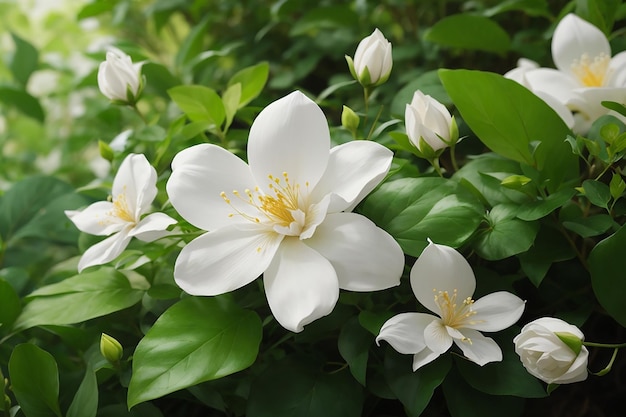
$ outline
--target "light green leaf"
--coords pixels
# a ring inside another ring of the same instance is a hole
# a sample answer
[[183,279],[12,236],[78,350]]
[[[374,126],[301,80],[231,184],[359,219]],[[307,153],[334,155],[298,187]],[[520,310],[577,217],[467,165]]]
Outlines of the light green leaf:
[[98,406],[98,386],[95,372],[89,365],[85,371],[85,375],[71,403],[67,412],[66,417],[96,417]]
[[192,122],[209,122],[214,125],[214,129],[219,130],[226,116],[224,106],[220,97],[213,89],[198,85],[183,85],[174,87],[168,90],[168,93],[173,100],[189,118]]
[[267,81],[269,74],[269,62],[262,62],[253,66],[245,68],[234,74],[228,83],[228,88],[238,83],[241,83],[241,93],[238,108],[244,107],[261,93]]
[[66,279],[58,283],[42,287],[30,294],[26,299],[27,303],[15,324],[15,329],[23,329],[43,325],[57,325],[78,323],[130,307],[140,301],[146,289],[138,284],[131,285],[128,278],[123,274],[110,267],[103,267],[93,272],[83,273]]
[[178,302],[163,313],[139,343],[133,356],[133,372],[128,389],[128,404],[129,408],[146,401],[164,396],[175,391],[207,381],[220,378],[249,367],[256,359],[262,335],[262,324],[255,312],[241,309],[226,297],[216,297],[208,298],[190,297]]
[[531,221],[540,219],[546,216],[569,201],[576,193],[576,190],[572,188],[564,188],[544,198],[538,198],[537,200],[523,204],[519,209],[517,216],[519,218],[526,221]]
[[230,126],[235,115],[238,109],[241,98],[242,92],[242,88],[241,83],[235,83],[227,88],[224,92],[222,96],[222,100],[224,105],[226,118],[225,129],[226,129]]
[[424,37],[426,40],[450,47],[473,50],[479,50],[503,54],[510,48],[510,38],[506,31],[495,22],[487,17],[477,15],[463,14],[458,14],[445,17],[437,22],[425,33]]
[[13,351],[9,360],[9,377],[11,381],[12,390],[24,414],[29,417],[62,417],[58,401],[59,389],[59,380],[57,363],[52,355],[33,344],[25,343],[16,346]]

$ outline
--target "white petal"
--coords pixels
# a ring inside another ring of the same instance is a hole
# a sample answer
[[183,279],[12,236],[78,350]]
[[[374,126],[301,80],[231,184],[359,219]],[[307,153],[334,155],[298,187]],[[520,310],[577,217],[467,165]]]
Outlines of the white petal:
[[378,143],[369,141],[354,141],[331,148],[330,156],[326,170],[323,176],[313,191],[312,196],[312,201],[319,201],[323,195],[334,193],[328,212],[350,211],[381,182],[389,170],[393,156],[392,152]]
[[330,144],[330,135],[327,121],[321,109],[301,92],[296,91],[268,105],[255,119],[250,130],[248,144],[248,161],[258,186],[268,191],[267,187],[270,182],[267,175],[272,175],[279,178],[283,178],[283,173],[287,173],[292,184],[299,184],[303,190],[308,182],[310,188],[314,188],[326,168],[329,156]]
[[425,347],[423,350],[414,355],[412,367],[414,371],[431,362],[440,356],[440,354],[436,353]]
[[119,231],[129,223],[116,216],[112,215],[113,211],[113,204],[106,201],[100,201],[92,204],[81,211],[72,211],[66,212],[71,221],[75,224],[77,228],[83,232],[94,235],[109,235]]
[[476,283],[474,274],[469,264],[463,256],[453,248],[443,245],[438,245],[431,242],[424,250],[411,269],[410,278],[413,291],[420,303],[430,310],[438,314],[441,313],[439,306],[435,303],[433,290],[440,291],[446,291],[450,294],[457,290],[457,299],[462,300],[473,295]]
[[493,332],[502,330],[509,327],[520,319],[525,307],[525,302],[517,296],[505,291],[502,291],[489,294],[475,301],[472,309],[477,313],[470,318],[470,323],[463,326],[469,328],[481,331]]
[[441,354],[447,351],[453,343],[453,338],[450,336],[446,327],[439,319],[435,319],[424,330],[424,338],[426,346],[432,351],[438,354]]
[[176,220],[165,214],[156,212],[149,215],[144,218],[133,228],[129,234],[131,236],[136,237],[141,240],[147,242],[151,242],[164,236],[169,233],[164,230],[169,226],[176,223]]
[[79,260],[78,267],[78,271],[79,273],[86,268],[91,266],[104,264],[111,261],[121,254],[128,244],[131,238],[128,234],[127,230],[123,230],[101,241],[87,249]]
[[461,329],[461,331],[465,337],[470,340],[464,341],[455,339],[455,344],[462,350],[464,355],[469,359],[479,365],[482,366],[490,362],[497,362],[502,360],[502,351],[494,340],[484,336],[479,331],[468,329]]
[[336,271],[340,288],[353,291],[372,291],[384,289],[399,285],[404,266],[404,255],[398,243],[385,231],[379,228],[372,222],[364,216],[353,213],[336,213],[327,215],[325,220],[317,228],[315,234],[304,242],[330,261]]
[[587,54],[591,59],[602,54],[611,57],[611,50],[608,40],[600,29],[588,22],[573,14],[568,14],[560,21],[555,30],[552,39],[552,55],[555,65],[559,70],[567,73],[571,73],[573,63],[580,59],[583,53]]
[[542,91],[535,91],[535,95],[536,95],[540,98],[554,110],[561,118],[564,122],[570,129],[574,127],[575,123],[574,117],[570,109],[564,104],[554,97]]
[[[249,213],[253,216],[257,215],[255,210],[243,200],[233,196],[232,191],[236,190],[241,194],[243,199],[247,199],[244,192],[247,189],[254,189],[255,183],[247,164],[235,155],[218,146],[209,144],[201,144],[185,149],[177,154],[172,163],[172,173],[167,183],[167,192],[173,206],[183,218],[195,226],[204,230],[213,230],[223,226],[239,223],[249,223],[243,216],[228,216],[236,210]],[[221,195],[223,191],[231,201],[232,206],[226,203]]]
[[251,229],[243,230],[233,225],[209,232],[193,240],[183,248],[176,261],[174,272],[175,281],[186,292],[193,295],[217,295],[232,291],[248,284],[262,274],[270,263],[276,252],[283,236],[273,233],[260,233]]
[[569,368],[568,371],[559,377],[557,383],[562,384],[579,382],[585,380],[588,376],[587,365],[589,352],[585,346],[582,346],[579,354]]
[[573,96],[573,90],[581,86],[579,82],[574,78],[563,72],[549,68],[540,68],[535,70],[531,70],[526,73],[526,79],[532,91],[537,93],[541,92],[546,94],[552,96],[560,102],[566,104]]
[[422,313],[401,313],[391,318],[385,322],[380,330],[376,340],[377,346],[381,340],[385,340],[398,352],[404,354],[415,354],[422,351],[426,346],[424,339],[424,329],[433,321],[438,319],[434,316]]
[[326,195],[319,203],[313,204],[308,208],[305,220],[305,225],[299,236],[301,240],[309,238],[315,234],[318,226],[324,221],[326,217],[328,212],[328,208],[331,200],[331,195]]
[[122,162],[114,179],[112,189],[112,196],[114,200],[120,195],[123,194],[128,208],[129,214],[138,220],[141,215],[148,211],[152,202],[157,194],[157,189],[156,185],[157,177],[156,170],[152,167],[143,154],[129,154]]
[[608,70],[609,78],[605,81],[605,85],[609,87],[626,87],[626,50],[617,54],[611,59]]
[[299,332],[303,330],[303,326],[331,313],[338,299],[339,289],[336,274],[331,264],[321,255],[294,237],[288,237],[283,240],[277,253],[264,274],[265,290],[269,305],[276,320],[285,328],[294,332]]

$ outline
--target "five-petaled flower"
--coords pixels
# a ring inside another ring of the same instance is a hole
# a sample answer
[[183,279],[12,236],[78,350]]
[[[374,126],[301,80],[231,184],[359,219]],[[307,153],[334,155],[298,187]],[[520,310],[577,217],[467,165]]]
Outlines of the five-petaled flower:
[[340,288],[355,291],[382,290],[399,284],[404,262],[403,251],[391,236],[362,215],[349,212],[382,180],[390,168],[393,153],[378,143],[366,141],[350,142],[330,149],[330,133],[324,114],[316,104],[297,91],[270,104],[258,115],[250,129],[248,145],[248,164],[223,148],[209,144],[197,145],[182,151],[174,158],[167,191],[174,208],[190,223],[208,232],[193,240],[182,249],[175,264],[174,279],[182,289],[193,295],[218,295],[245,286],[263,273],[265,293],[274,316],[283,327],[294,332],[303,331],[303,326],[331,312],[337,302]]
[[411,286],[418,301],[437,316],[423,313],[401,313],[388,320],[382,327],[376,341],[386,340],[394,349],[403,354],[413,354],[413,371],[431,362],[449,349],[454,342],[468,359],[480,365],[502,360],[502,352],[494,340],[481,334],[480,331],[493,332],[502,330],[517,322],[524,310],[525,304],[523,300],[506,291],[495,292],[474,301],[473,297],[476,282],[472,269],[464,257],[453,248],[430,242],[417,260],[410,273]]
[[165,229],[170,225],[176,223],[174,219],[163,213],[153,213],[143,217],[149,210],[152,202],[157,194],[156,182],[157,176],[155,169],[151,166],[143,154],[129,154],[122,162],[114,179],[112,187],[112,201],[103,201],[94,203],[81,211],[65,211],[66,214],[79,230],[94,235],[112,235],[87,249],[80,259],[78,266],[79,272],[90,266],[104,264],[111,261],[121,254],[133,236],[143,241],[150,242],[166,235]]

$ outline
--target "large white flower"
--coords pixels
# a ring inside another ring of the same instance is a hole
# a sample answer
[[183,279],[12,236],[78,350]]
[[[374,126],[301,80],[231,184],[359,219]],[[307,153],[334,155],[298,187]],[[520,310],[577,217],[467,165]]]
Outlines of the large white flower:
[[400,354],[414,354],[413,371],[429,363],[448,350],[454,342],[467,358],[481,366],[487,363],[502,360],[502,351],[493,339],[483,336],[480,331],[493,332],[503,330],[516,322],[524,311],[525,302],[509,292],[502,291],[493,293],[474,301],[473,296],[476,283],[472,269],[464,257],[451,247],[430,243],[417,260],[411,271],[410,278],[413,291],[418,301],[436,315],[421,313],[403,313],[390,318],[382,327],[376,341],[387,340]]
[[123,161],[114,179],[112,187],[112,201],[103,201],[94,203],[81,211],[66,211],[66,214],[79,230],[94,235],[112,235],[87,249],[80,259],[78,266],[79,272],[90,266],[104,264],[114,259],[121,254],[133,237],[149,242],[164,236],[169,225],[176,223],[174,219],[163,213],[154,213],[141,217],[149,211],[151,204],[157,193],[156,181],[158,176],[143,154],[130,154]]
[[266,296],[274,316],[283,327],[295,332],[303,331],[303,326],[331,312],[336,304],[340,288],[355,291],[379,290],[398,285],[404,262],[402,250],[392,237],[363,216],[348,212],[384,178],[390,166],[392,153],[382,145],[367,141],[357,141],[330,148],[330,137],[326,119],[320,107],[297,91],[268,105],[258,116],[251,127],[248,144],[249,165],[223,148],[208,144],[197,145],[178,153],[172,164],[173,172],[167,184],[167,191],[174,207],[190,223],[207,232],[183,248],[176,262],[174,276],[179,286],[192,295],[218,295],[245,286],[263,273]]
[[566,105],[578,115],[576,130],[582,133],[597,118],[609,111],[600,104],[605,100],[621,102],[626,101],[626,52],[622,52],[612,57],[609,41],[599,28],[573,14],[568,14],[557,25],[552,40],[552,56],[556,69],[542,68],[529,71],[524,76],[533,91],[546,93]]

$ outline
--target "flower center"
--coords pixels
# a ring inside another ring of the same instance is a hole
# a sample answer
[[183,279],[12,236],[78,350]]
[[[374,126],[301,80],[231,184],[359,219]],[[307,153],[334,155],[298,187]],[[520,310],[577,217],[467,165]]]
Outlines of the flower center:
[[135,219],[128,206],[126,198],[126,194],[123,192],[113,198],[113,208],[110,214],[113,216],[130,223],[135,223]]
[[576,60],[572,65],[572,71],[582,84],[587,87],[602,87],[609,75],[609,65],[611,58],[603,53],[597,56],[592,60],[586,53],[581,56],[580,60]]
[[[253,208],[258,212],[258,216],[251,215],[235,207],[225,192],[220,194],[224,201],[234,209],[235,213],[230,213],[229,218],[238,215],[252,222],[269,224],[278,232],[286,235],[295,236],[299,235],[305,225],[305,210],[300,209],[305,205],[300,189],[300,184],[294,184],[290,182],[288,174],[284,171],[281,178],[268,174],[270,193],[265,193],[257,187],[253,190],[248,189],[244,190],[245,197],[237,190],[232,191],[233,195]],[[308,182],[304,184],[308,187]]]
[[457,301],[458,292],[456,288],[453,291],[451,296],[448,291],[438,291],[433,288],[434,296],[434,302],[438,305],[441,312],[441,319],[444,325],[456,329],[462,328],[467,324],[475,324],[475,321],[468,320],[477,313],[471,308],[475,301],[470,297],[464,298],[460,304]]

